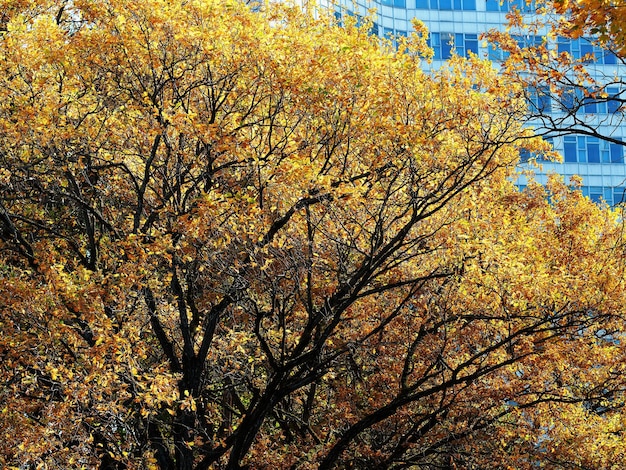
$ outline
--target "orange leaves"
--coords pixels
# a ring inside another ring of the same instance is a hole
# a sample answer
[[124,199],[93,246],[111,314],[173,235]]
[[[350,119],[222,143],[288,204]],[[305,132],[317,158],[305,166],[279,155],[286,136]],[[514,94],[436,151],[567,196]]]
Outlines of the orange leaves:
[[625,4],[621,1],[608,2],[597,0],[593,0],[582,2],[569,2],[560,0],[553,2],[554,7],[559,14],[563,15],[568,19],[563,24],[563,32],[570,37],[575,38],[590,34],[598,37],[602,44],[611,44],[620,55],[624,53],[623,16],[621,12]]
[[[8,72],[0,76],[0,177],[0,201],[0,297],[7,310],[0,321],[1,377],[11,386],[2,392],[2,428],[10,429],[10,460],[64,468],[71,465],[153,468],[156,461],[219,465],[313,466],[323,461],[357,466],[432,465],[486,466],[480,456],[493,451],[503,465],[522,464],[546,430],[531,427],[522,409],[543,395],[578,399],[617,370],[622,346],[611,343],[592,350],[598,325],[621,326],[608,312],[617,312],[622,298],[621,264],[607,253],[621,246],[615,216],[587,203],[557,182],[549,184],[552,206],[538,187],[519,194],[509,182],[521,147],[534,152],[547,151],[521,124],[523,91],[484,61],[456,58],[437,74],[425,75],[415,53],[426,54],[422,28],[407,46],[410,54],[385,51],[359,28],[341,29],[282,5],[253,13],[241,2],[115,2],[75,2],[57,25],[49,13],[22,10],[33,27],[3,32],[0,59]],[[568,367],[589,387],[560,384]],[[90,19],[71,26],[70,18]]]

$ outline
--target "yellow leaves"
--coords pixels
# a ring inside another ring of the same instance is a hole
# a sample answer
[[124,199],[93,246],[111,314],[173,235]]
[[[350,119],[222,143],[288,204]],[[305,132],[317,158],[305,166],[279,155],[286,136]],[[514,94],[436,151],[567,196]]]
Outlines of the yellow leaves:
[[558,0],[554,2],[555,9],[557,13],[562,14],[566,13],[570,6],[570,4],[569,0]]
[[9,170],[4,168],[0,168],[0,185],[3,185],[8,186],[10,182],[11,174]]
[[[556,183],[549,185],[554,204],[550,206],[536,187],[519,194],[508,181],[523,139],[529,151],[547,150],[514,120],[521,115],[520,91],[483,61],[457,58],[436,75],[425,75],[414,53],[427,55],[423,24],[407,44],[409,54],[381,52],[376,41],[353,29],[330,28],[291,9],[251,14],[241,2],[109,2],[111,10],[87,11],[94,24],[67,35],[43,18],[36,36],[25,29],[11,39],[24,46],[50,37],[45,56],[18,63],[24,70],[19,88],[2,76],[0,108],[1,155],[12,159],[0,169],[0,185],[11,184],[28,207],[9,207],[26,240],[35,239],[36,264],[21,272],[14,237],[3,238],[2,256],[13,256],[1,270],[0,296],[10,308],[10,321],[1,320],[3,346],[13,352],[2,370],[3,378],[18,370],[40,371],[21,375],[11,387],[26,394],[52,381],[45,393],[61,395],[45,412],[56,417],[41,428],[52,434],[56,423],[83,422],[109,440],[113,459],[137,458],[147,446],[133,423],[157,423],[168,448],[194,452],[210,444],[192,435],[208,432],[192,429],[176,442],[175,417],[198,413],[216,429],[212,442],[228,444],[272,382],[304,384],[267,413],[248,460],[261,465],[296,466],[308,455],[320,459],[346,426],[385,405],[402,389],[403,367],[410,382],[437,389],[440,378],[465,377],[493,364],[493,375],[450,387],[450,412],[425,439],[441,439],[503,409],[510,394],[556,382],[548,372],[565,373],[567,364],[589,369],[596,360],[562,361],[577,350],[570,344],[550,345],[550,335],[533,331],[534,321],[545,326],[576,301],[605,306],[620,304],[620,269],[602,249],[611,238],[611,223]],[[435,410],[440,397],[427,396],[401,409],[374,432],[401,430]],[[201,377],[200,393],[179,392],[183,373]],[[262,451],[284,452],[292,421],[304,431],[293,434],[293,453],[262,455]],[[383,450],[367,448],[375,433],[363,432],[363,452],[372,458],[384,458]],[[36,48],[3,52],[6,63],[34,54]],[[184,368],[201,352],[201,344],[210,345],[206,360],[192,371]],[[497,369],[516,354],[529,355],[523,364]],[[86,456],[97,445],[81,434]],[[30,414],[31,399],[15,406]],[[39,437],[37,424],[29,423],[27,433]],[[141,464],[155,465],[153,457],[143,455]],[[614,365],[620,355],[605,350]],[[68,59],[56,56],[63,43]],[[323,376],[313,387],[306,377]],[[506,346],[497,343],[519,331]],[[507,442],[503,431],[492,443]],[[304,420],[306,406],[316,413]],[[27,94],[31,85],[41,94]]]
[[194,412],[197,411],[197,407],[195,398],[194,397],[190,395],[188,390],[184,390],[184,397],[181,401],[179,406],[181,410],[190,410]]

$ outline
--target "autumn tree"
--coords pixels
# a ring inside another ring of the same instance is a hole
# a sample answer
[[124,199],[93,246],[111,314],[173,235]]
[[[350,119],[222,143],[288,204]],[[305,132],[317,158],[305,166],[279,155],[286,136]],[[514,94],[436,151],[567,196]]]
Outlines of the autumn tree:
[[[622,136],[615,133],[615,129],[623,125],[626,108],[626,89],[621,70],[626,65],[625,18],[623,1],[602,2],[598,1],[581,2],[562,0],[533,2],[537,14],[526,15],[518,11],[513,11],[508,15],[509,25],[506,32],[492,31],[486,36],[493,42],[493,47],[501,49],[504,62],[503,71],[523,83],[529,105],[527,117],[538,133],[547,137],[554,137],[574,134],[598,138],[613,145],[625,146]],[[623,155],[612,160],[623,160]]]
[[572,2],[565,0],[555,0],[549,4],[554,7],[557,13],[563,15],[562,24],[565,33],[574,38],[589,34],[596,38],[601,43],[609,46],[622,57],[626,54],[626,33],[624,27],[626,26],[624,13],[626,8],[626,4],[621,0],[613,0],[609,2],[596,1],[578,2]]
[[[250,7],[238,1],[47,1],[3,1],[7,27],[0,37],[0,347],[2,364],[0,464],[8,468],[195,469],[218,468],[493,468],[580,467],[604,468],[624,461],[620,443],[624,382],[624,244],[620,214],[601,209],[557,181],[519,193],[511,183],[520,150],[546,150],[522,124],[525,108],[522,89],[481,60],[456,58],[436,74],[421,72],[427,44],[420,26],[398,53],[351,22],[339,29],[326,17],[315,18],[287,6]],[[574,452],[573,441],[586,443],[588,452]]]

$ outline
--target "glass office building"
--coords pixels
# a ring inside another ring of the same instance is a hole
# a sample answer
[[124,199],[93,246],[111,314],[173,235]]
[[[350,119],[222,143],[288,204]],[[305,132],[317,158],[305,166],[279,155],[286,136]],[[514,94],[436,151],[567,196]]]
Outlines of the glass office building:
[[[381,37],[406,36],[411,29],[411,19],[417,18],[425,23],[430,32],[430,44],[434,51],[433,67],[439,66],[454,52],[463,55],[470,51],[482,57],[487,57],[496,62],[504,59],[503,53],[480,40],[480,34],[494,28],[504,29],[506,21],[506,13],[514,8],[532,14],[534,7],[522,0],[415,0],[337,0],[333,2],[322,1],[322,6],[334,9],[336,17],[341,21],[344,15],[365,16],[374,9],[372,33]],[[564,163],[542,162],[542,172],[534,178],[541,183],[546,181],[548,172],[562,174],[567,181],[573,175],[581,175],[583,182],[583,193],[598,202],[602,200],[611,205],[623,202],[626,185],[626,166],[624,162],[624,146],[589,136],[573,134],[550,139],[555,149],[562,153]],[[567,52],[577,59],[590,54],[594,55],[594,74],[607,77],[620,77],[623,72],[616,57],[597,48],[585,39],[573,40],[559,39],[549,46],[561,52]],[[597,127],[616,141],[626,138],[626,132],[618,102],[610,102],[590,103],[579,110],[584,113],[584,122]],[[530,105],[547,113],[562,113],[563,103],[555,103],[548,96],[530,96]],[[518,184],[523,187],[527,182],[526,177],[520,176]],[[536,36],[526,40],[541,42],[542,37]],[[621,90],[609,88],[606,92],[618,94]]]

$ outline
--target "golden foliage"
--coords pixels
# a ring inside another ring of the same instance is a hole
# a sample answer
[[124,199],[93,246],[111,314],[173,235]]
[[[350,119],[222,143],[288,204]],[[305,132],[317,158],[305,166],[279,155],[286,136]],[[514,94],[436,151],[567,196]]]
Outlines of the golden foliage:
[[[547,151],[519,122],[525,107],[521,89],[480,60],[456,58],[433,76],[421,72],[426,43],[417,32],[404,52],[385,51],[362,27],[339,28],[289,7],[272,5],[254,11],[239,1],[70,1],[8,2],[0,42],[0,346],[2,365],[0,464],[8,468],[211,468],[305,468],[455,465],[459,468],[532,468],[558,461],[598,467],[622,459],[616,438],[623,430],[623,245],[620,215],[594,205],[557,181],[519,193],[511,183],[520,150]],[[573,437],[589,444],[589,452],[570,452]]]

